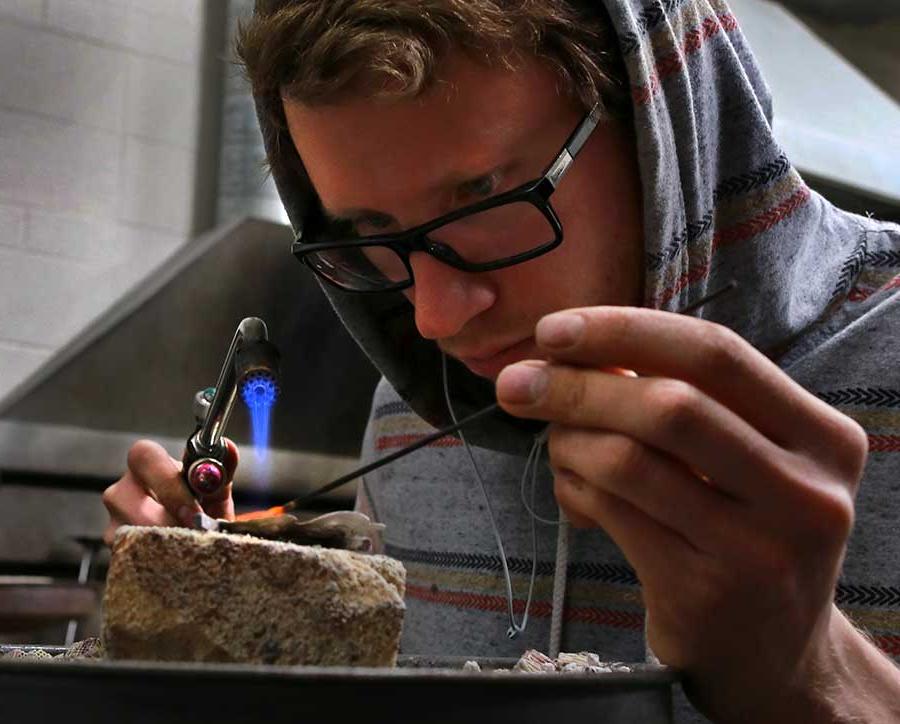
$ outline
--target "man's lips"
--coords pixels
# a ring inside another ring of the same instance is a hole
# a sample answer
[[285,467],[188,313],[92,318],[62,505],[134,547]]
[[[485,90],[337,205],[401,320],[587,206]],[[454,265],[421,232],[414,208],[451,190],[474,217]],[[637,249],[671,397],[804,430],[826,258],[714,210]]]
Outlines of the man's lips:
[[490,351],[473,351],[460,354],[447,350],[449,354],[465,364],[471,371],[480,376],[494,379],[504,367],[524,359],[534,358],[536,345],[532,336],[508,346]]

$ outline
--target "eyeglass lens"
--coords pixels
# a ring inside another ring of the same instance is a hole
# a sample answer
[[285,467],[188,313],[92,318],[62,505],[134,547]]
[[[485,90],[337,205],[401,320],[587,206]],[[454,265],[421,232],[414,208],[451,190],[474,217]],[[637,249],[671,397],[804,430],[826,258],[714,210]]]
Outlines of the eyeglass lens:
[[[555,233],[553,226],[541,211],[529,202],[513,202],[468,215],[430,231],[426,240],[450,248],[465,262],[472,264],[487,264],[524,254],[554,241]],[[408,281],[409,273],[403,259],[388,246],[372,246],[337,248],[317,253],[310,261],[318,271],[342,286],[363,291],[393,286]]]

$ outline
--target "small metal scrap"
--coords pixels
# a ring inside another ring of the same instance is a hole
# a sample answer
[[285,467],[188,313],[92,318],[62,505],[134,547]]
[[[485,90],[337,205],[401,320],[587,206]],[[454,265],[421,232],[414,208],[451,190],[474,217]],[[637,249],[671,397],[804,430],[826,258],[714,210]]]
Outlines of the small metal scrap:
[[294,513],[261,517],[249,520],[230,521],[222,519],[214,519],[202,512],[195,515],[195,527],[202,530],[250,535],[256,537],[273,540],[366,552],[371,550],[373,536],[385,528],[383,524],[373,522],[364,514],[353,511],[336,511],[320,515],[312,516]]
[[514,671],[519,671],[528,673],[551,672],[557,671],[557,667],[555,661],[546,655],[539,651],[532,649],[525,652],[513,668]]
[[561,670],[568,671],[582,671],[590,669],[590,667],[601,667],[602,665],[598,655],[592,652],[586,652],[570,653],[560,652],[557,658],[557,663]]
[[566,653],[562,651],[555,660],[536,650],[532,649],[524,653],[514,667],[513,671],[529,673],[561,672],[566,673],[590,673],[594,674],[620,672],[630,672],[631,668],[626,664],[618,662],[603,662],[596,653],[589,652]]
[[99,638],[89,638],[76,642],[64,650],[52,646],[50,652],[39,646],[28,646],[21,648],[0,646],[0,660],[9,660],[18,659],[30,661],[55,661],[75,659],[79,660],[88,659],[104,659],[104,648]]

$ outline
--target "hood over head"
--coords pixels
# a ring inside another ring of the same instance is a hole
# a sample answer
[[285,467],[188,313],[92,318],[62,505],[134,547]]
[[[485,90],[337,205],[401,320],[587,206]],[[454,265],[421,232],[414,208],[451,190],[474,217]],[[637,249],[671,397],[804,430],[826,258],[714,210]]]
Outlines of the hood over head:
[[[645,306],[677,312],[735,279],[739,288],[698,310],[697,315],[732,328],[759,349],[774,357],[847,295],[862,252],[867,220],[836,209],[806,186],[772,135],[772,100],[735,17],[723,0],[603,0],[627,68],[643,197]],[[450,423],[441,387],[441,354],[436,344],[417,335],[412,307],[402,294],[354,295],[323,287],[343,323],[389,382],[419,415],[437,427]],[[494,401],[493,384],[469,372],[461,363],[450,361],[449,383],[456,411],[461,417]],[[471,441],[481,446],[524,453],[531,437],[507,433],[535,429],[531,424],[505,415],[469,433]],[[315,195],[302,168],[293,173],[275,172],[275,181],[294,230],[302,232],[304,213]],[[260,117],[269,154],[280,140],[261,112]]]

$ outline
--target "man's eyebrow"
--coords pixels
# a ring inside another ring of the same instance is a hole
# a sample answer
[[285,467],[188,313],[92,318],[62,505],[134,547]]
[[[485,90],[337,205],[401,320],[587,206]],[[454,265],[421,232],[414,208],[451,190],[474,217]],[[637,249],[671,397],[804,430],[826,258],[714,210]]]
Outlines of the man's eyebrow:
[[394,217],[384,212],[372,209],[364,208],[352,208],[333,210],[327,208],[323,208],[324,213],[329,222],[344,222],[353,221],[361,219],[368,219],[377,220],[386,224],[396,223]]
[[[335,222],[359,220],[360,219],[375,220],[386,225],[398,222],[392,215],[382,211],[363,207],[351,207],[344,209],[334,209],[322,208],[329,221]],[[491,168],[476,172],[453,173],[449,174],[431,187],[430,193],[435,194],[450,188],[456,189],[483,179],[505,168],[508,164],[497,164]]]

